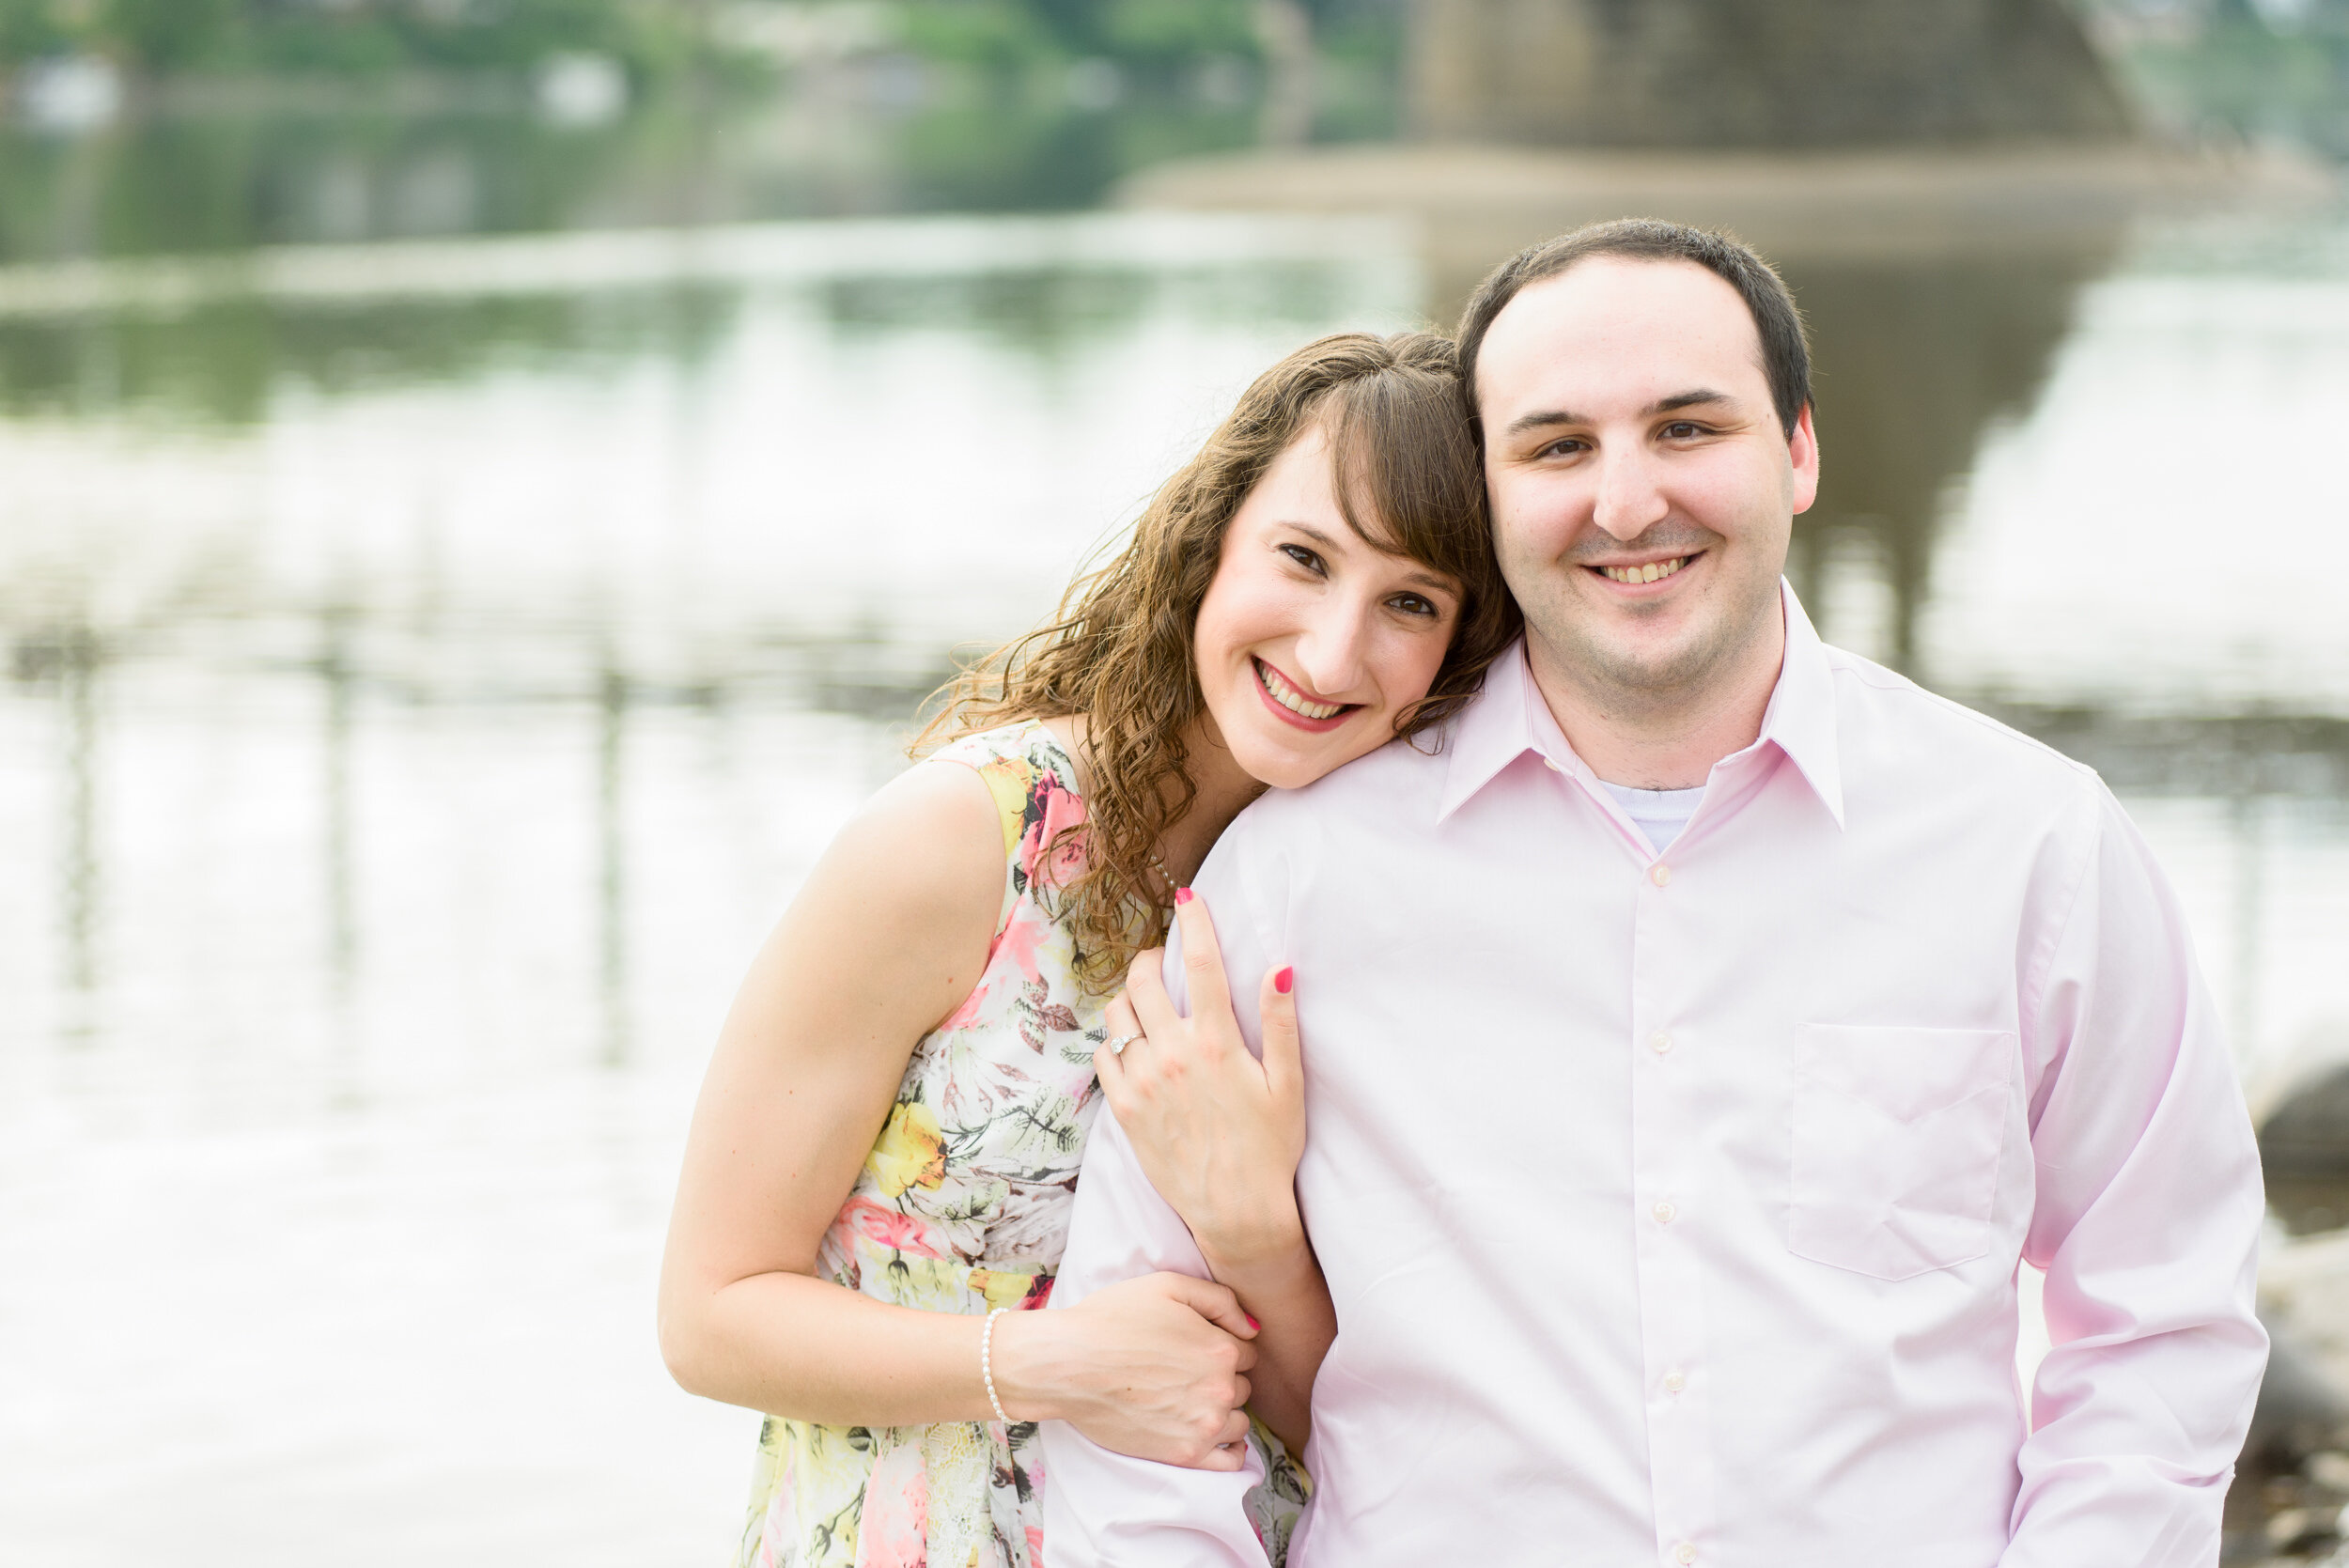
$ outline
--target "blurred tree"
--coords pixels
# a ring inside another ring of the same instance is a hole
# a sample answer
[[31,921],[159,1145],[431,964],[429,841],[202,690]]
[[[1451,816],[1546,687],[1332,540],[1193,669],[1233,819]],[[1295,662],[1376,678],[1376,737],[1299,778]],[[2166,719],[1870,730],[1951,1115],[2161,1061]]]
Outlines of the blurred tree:
[[237,0],[105,0],[96,27],[99,35],[117,47],[137,67],[159,71],[182,69],[218,58],[250,8]]
[[0,62],[36,57],[66,47],[72,39],[49,0],[0,0]]

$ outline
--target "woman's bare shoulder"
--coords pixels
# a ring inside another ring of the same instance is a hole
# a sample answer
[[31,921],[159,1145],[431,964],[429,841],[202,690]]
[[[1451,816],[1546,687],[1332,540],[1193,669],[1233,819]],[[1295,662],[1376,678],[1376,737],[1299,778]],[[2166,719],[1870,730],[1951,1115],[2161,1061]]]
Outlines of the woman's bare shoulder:
[[962,760],[934,756],[913,766],[883,786],[841,828],[812,879],[839,886],[869,908],[966,924],[978,914],[991,924],[1001,901],[1005,867],[1005,852],[998,800],[981,773]]

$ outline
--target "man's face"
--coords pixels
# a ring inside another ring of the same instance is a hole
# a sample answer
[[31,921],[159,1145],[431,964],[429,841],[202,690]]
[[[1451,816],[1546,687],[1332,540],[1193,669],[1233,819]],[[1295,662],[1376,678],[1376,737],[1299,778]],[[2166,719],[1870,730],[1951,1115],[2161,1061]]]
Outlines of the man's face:
[[1476,373],[1493,521],[1501,569],[1524,611],[1536,670],[1569,680],[1611,707],[1646,712],[1702,700],[1779,648],[1779,583],[1794,518],[1815,499],[1818,454],[1808,410],[1789,438],[1775,415],[1752,315],[1729,283],[1698,264],[1600,256],[1525,288],[1505,306],[1485,338]]

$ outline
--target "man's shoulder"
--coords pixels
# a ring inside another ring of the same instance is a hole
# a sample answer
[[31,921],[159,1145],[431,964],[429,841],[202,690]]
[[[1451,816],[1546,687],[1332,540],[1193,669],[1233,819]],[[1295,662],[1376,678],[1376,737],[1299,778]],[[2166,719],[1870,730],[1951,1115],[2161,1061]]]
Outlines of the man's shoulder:
[[1451,732],[1456,720],[1409,737],[1394,739],[1300,787],[1269,790],[1244,811],[1239,820],[1289,831],[1298,821],[1372,823],[1385,829],[1416,819],[1433,826],[1452,754]]
[[1987,791],[2011,803],[2036,802],[2054,809],[2085,806],[2107,794],[2095,770],[1987,714],[1920,687],[1906,676],[1846,650],[1824,648],[1834,681],[1838,749],[1854,782],[1882,781],[1905,789],[1961,792],[1981,799]]

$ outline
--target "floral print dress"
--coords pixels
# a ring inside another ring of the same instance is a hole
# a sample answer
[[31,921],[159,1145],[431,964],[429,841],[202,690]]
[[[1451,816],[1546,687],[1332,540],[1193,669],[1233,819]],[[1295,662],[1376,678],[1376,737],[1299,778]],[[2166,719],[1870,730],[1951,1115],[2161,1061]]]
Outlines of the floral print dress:
[[[964,737],[936,754],[976,769],[1000,808],[1007,870],[993,949],[974,989],[955,1014],[916,1046],[891,1111],[845,1205],[819,1246],[818,1270],[836,1284],[899,1305],[969,1314],[1044,1306],[1062,1253],[1086,1134],[1097,1108],[1092,1055],[1104,1037],[1103,998],[1088,995],[1077,978],[1075,939],[1038,896],[1074,873],[1081,852],[1054,841],[1085,819],[1071,761],[1045,725],[1028,722]],[[735,1568],[1041,1568],[1041,1451],[1035,1422],[952,1422],[912,1427],[833,1427],[769,1416],[762,1428],[750,1508]],[[1261,1425],[1255,1435],[1269,1473],[1248,1505],[1271,1563],[1278,1568],[1306,1493],[1304,1477]]]

